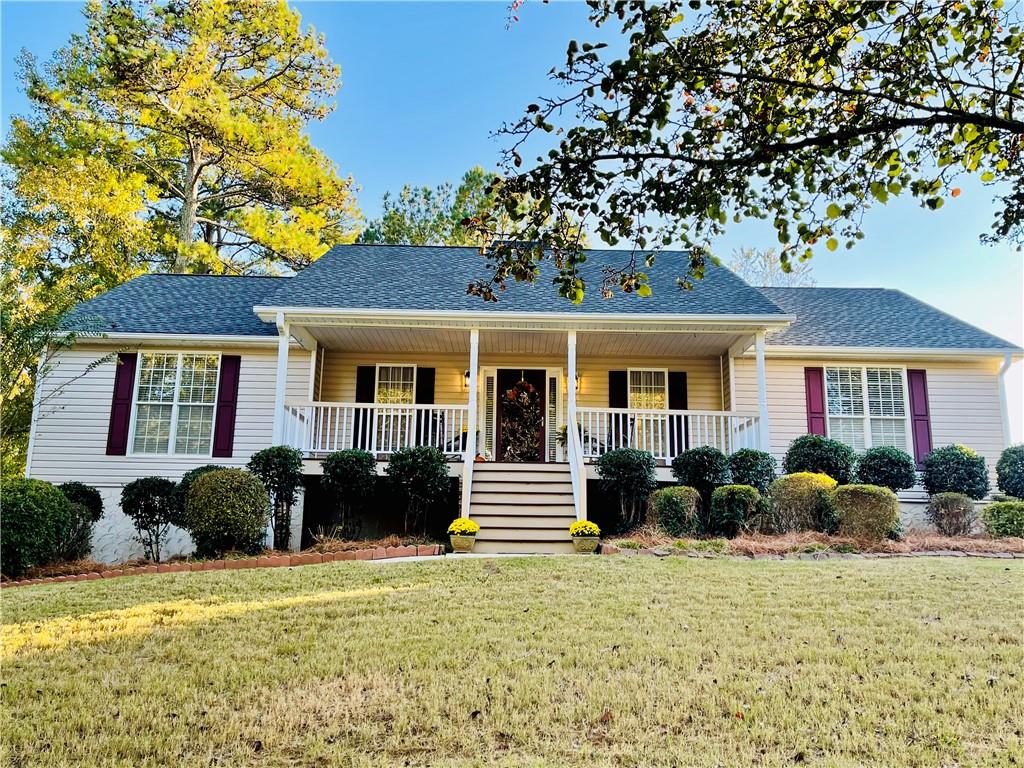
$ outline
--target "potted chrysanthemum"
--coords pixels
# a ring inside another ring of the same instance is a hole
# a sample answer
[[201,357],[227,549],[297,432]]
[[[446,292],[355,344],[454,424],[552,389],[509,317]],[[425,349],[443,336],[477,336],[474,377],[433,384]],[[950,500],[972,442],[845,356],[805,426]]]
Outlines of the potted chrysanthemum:
[[582,554],[589,554],[595,552],[599,543],[600,529],[596,524],[590,521],[585,520],[572,523],[569,528],[569,532],[573,542],[576,552]]
[[476,535],[480,529],[479,524],[468,518],[461,517],[454,520],[449,526],[448,531],[453,551],[457,553],[467,553],[471,551],[475,542]]

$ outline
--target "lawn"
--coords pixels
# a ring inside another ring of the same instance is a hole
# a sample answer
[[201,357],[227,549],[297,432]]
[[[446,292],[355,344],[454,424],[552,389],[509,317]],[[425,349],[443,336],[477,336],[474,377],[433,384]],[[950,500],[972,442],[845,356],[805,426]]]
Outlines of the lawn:
[[159,575],[12,589],[3,592],[3,765],[44,766],[684,765],[1018,765],[1024,762],[1024,562],[966,558],[822,562],[698,560],[687,558],[569,557],[388,563],[347,562],[300,568]]

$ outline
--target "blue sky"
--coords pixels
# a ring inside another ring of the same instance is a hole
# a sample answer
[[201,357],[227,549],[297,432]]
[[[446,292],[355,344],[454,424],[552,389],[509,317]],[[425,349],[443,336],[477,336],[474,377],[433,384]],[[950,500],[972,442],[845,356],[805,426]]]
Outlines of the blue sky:
[[[324,34],[329,51],[343,72],[336,110],[322,123],[311,127],[312,139],[360,186],[359,203],[368,218],[379,212],[381,195],[406,183],[433,185],[457,178],[471,166],[496,167],[501,143],[490,135],[503,121],[515,119],[526,104],[555,90],[547,78],[548,69],[562,62],[568,39],[608,39],[609,31],[594,32],[586,22],[586,6],[581,3],[542,4],[531,0],[521,10],[519,22],[506,30],[506,3],[295,2],[305,21]],[[908,199],[871,211],[862,223],[866,238],[853,250],[819,254],[812,262],[818,285],[891,287],[901,289],[991,332],[1024,346],[1024,256],[1007,245],[982,246],[977,235],[987,230],[993,216],[992,193],[975,183],[963,182],[963,194],[936,212],[925,212]],[[83,25],[80,3],[2,1],[0,5],[2,88],[0,98],[4,134],[12,115],[24,111],[26,103],[17,83],[14,59],[23,47],[43,59]],[[739,246],[768,247],[776,243],[771,231],[753,225],[729,234],[717,247],[722,256]],[[1015,440],[1024,439],[1024,366],[1018,362],[1011,374]]]

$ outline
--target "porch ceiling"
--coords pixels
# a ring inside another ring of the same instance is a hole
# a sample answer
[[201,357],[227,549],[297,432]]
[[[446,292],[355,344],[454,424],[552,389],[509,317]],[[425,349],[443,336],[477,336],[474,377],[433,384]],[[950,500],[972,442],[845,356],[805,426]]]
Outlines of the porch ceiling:
[[349,327],[332,325],[328,326],[305,326],[306,330],[326,349],[354,352],[408,352],[469,354],[469,334],[468,330],[454,329],[387,327]]
[[681,332],[594,332],[578,334],[578,353],[579,358],[596,357],[611,357],[620,358],[643,357],[716,357],[725,354],[732,345],[752,338],[752,334]]

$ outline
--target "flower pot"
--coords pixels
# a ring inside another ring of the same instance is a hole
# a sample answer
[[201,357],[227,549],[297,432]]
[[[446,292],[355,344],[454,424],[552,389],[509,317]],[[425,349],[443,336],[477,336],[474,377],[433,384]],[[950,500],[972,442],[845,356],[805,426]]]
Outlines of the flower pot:
[[471,552],[475,542],[475,535],[458,535],[452,534],[450,537],[451,545],[454,552],[459,553],[466,553]]
[[583,554],[591,554],[596,551],[599,541],[599,536],[577,536],[573,538],[573,542],[576,553]]

